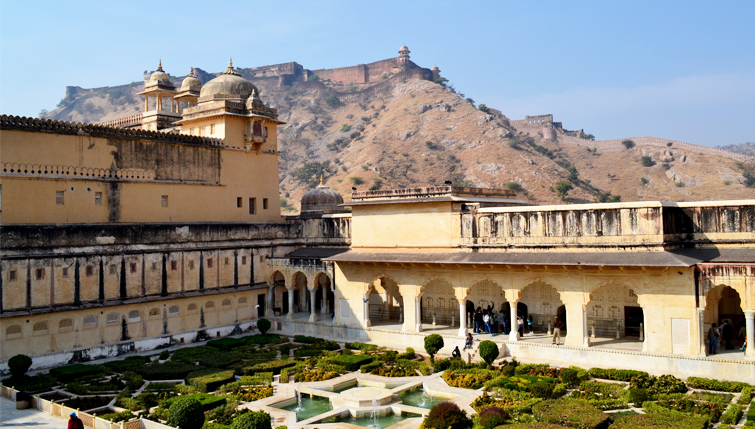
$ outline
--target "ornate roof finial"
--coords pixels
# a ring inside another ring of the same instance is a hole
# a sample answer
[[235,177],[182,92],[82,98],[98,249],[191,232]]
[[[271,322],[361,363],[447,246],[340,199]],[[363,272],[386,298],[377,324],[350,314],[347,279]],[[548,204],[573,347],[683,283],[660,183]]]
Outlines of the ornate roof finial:
[[228,67],[231,68],[233,68],[232,59],[233,58],[229,57],[229,63]]
[[194,68],[192,67],[191,66],[190,74],[191,76],[196,77]]
[[157,70],[158,71],[163,71],[161,63],[161,59],[159,60],[159,64]]
[[227,69],[223,74],[230,74],[240,76],[240,74],[236,72],[233,66],[231,57],[229,57],[229,61]]
[[320,185],[324,184],[323,183],[323,175],[321,172],[320,179]]

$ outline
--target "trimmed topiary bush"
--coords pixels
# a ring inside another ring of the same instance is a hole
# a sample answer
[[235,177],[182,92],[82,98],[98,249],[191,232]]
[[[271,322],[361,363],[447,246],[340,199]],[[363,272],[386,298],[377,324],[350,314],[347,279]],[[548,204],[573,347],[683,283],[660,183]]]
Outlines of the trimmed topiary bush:
[[643,371],[627,370],[610,369],[592,368],[588,371],[591,376],[595,378],[629,382],[635,377],[639,376],[643,376],[647,377],[650,375],[648,373]]
[[270,415],[262,411],[258,411],[254,412],[248,412],[236,417],[230,427],[232,429],[272,429]]
[[498,356],[500,352],[498,346],[494,342],[489,340],[485,340],[480,343],[479,348],[480,356],[483,360],[489,364],[492,364],[493,362]]
[[432,407],[430,412],[421,425],[421,429],[467,429],[472,427],[472,421],[467,417],[466,412],[462,411],[456,404],[446,401]]
[[24,354],[19,354],[12,357],[8,360],[8,364],[9,370],[12,376],[17,379],[22,379],[32,364],[32,359]]
[[257,327],[261,334],[265,335],[267,332],[271,327],[271,323],[268,319],[262,318],[260,319],[259,319],[257,323]]
[[720,420],[721,422],[727,424],[737,424],[741,418],[743,414],[743,407],[740,405],[732,405],[721,415]]
[[431,360],[434,359],[434,355],[438,353],[438,351],[444,347],[444,342],[442,337],[438,334],[431,334],[424,338],[424,344],[425,350],[430,356]]
[[168,426],[179,427],[182,429],[199,429],[204,425],[205,417],[202,406],[198,400],[191,398],[179,398],[170,405],[168,411],[167,422]]
[[740,392],[751,386],[742,382],[735,382],[697,377],[689,377],[686,382],[690,387],[700,389],[728,392]]
[[186,380],[187,384],[195,386],[199,392],[213,392],[223,385],[235,381],[234,370],[207,369],[192,372],[188,374]]
[[492,429],[498,426],[505,424],[509,417],[509,412],[499,407],[495,406],[491,406],[482,410],[479,415],[479,425],[486,429]]
[[628,392],[629,398],[628,396],[629,402],[635,403],[635,406],[639,406],[650,398],[649,397],[647,390],[643,388],[630,388]]

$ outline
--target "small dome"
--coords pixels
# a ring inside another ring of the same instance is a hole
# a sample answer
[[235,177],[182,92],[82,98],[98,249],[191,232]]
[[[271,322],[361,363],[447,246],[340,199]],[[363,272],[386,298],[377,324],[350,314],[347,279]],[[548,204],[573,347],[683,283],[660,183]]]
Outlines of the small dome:
[[436,65],[432,67],[431,71],[436,74],[439,74],[440,73],[440,69]]
[[404,55],[408,55],[410,52],[407,46],[405,45],[403,45],[398,52],[399,54]]
[[150,79],[150,81],[170,81],[170,78],[168,74],[163,71],[161,64],[161,59],[160,61],[157,70],[151,74]]
[[206,101],[230,99],[231,100],[245,101],[256,88],[251,82],[244,78],[238,73],[234,69],[231,61],[229,59],[229,64],[227,69],[224,73],[208,82],[201,88],[200,95],[200,102]]
[[341,195],[337,192],[324,185],[321,177],[321,183],[314,189],[306,193],[301,200],[301,213],[305,213],[331,211],[344,211],[343,207],[339,207],[344,201]]
[[195,74],[193,67],[192,66],[190,73],[182,82],[180,89],[180,91],[188,91],[192,87],[200,87],[201,83]]

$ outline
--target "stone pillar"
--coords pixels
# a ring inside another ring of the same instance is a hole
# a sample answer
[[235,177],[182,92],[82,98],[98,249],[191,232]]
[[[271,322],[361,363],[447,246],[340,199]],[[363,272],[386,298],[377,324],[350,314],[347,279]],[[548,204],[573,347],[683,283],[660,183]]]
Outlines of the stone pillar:
[[582,305],[582,316],[583,338],[583,343],[584,347],[590,347],[590,338],[588,334],[587,319],[587,305]]
[[370,295],[371,294],[367,293],[364,295],[363,302],[364,323],[364,327],[370,327],[371,325],[370,319],[369,308]]
[[424,329],[422,328],[421,311],[421,297],[417,296],[416,298],[415,296],[415,314],[416,328],[416,332],[420,332]]
[[511,330],[509,336],[509,341],[519,341],[518,333],[517,314],[517,310],[518,300],[516,301],[510,301],[510,324]]
[[584,331],[585,324],[582,322],[585,315],[583,312],[584,303],[580,302],[578,303],[565,303],[566,311],[566,329],[567,333],[564,339],[564,336],[563,329],[561,334],[565,345],[570,346],[584,346],[584,337],[587,335]]
[[328,296],[326,287],[325,286],[321,286],[322,292],[322,298],[320,312],[321,314],[326,315],[328,314],[329,307],[327,297]]
[[156,110],[160,111],[162,107],[162,98],[158,93],[158,96],[156,98]]
[[459,336],[462,337],[466,337],[467,335],[467,326],[466,309],[466,305],[464,302],[460,302],[459,305],[460,317],[460,321]]
[[293,308],[294,304],[294,295],[295,291],[293,287],[287,287],[288,295],[288,312],[286,316],[287,320],[293,320],[294,318],[294,312]]
[[269,288],[266,303],[267,307],[266,310],[266,314],[270,317],[274,316],[274,303],[275,299],[276,285],[275,287],[274,285]]
[[747,347],[745,353],[745,357],[749,359],[755,359],[755,310],[744,310],[746,325],[746,335]]
[[316,305],[315,293],[316,295],[316,290],[312,289],[310,289],[310,295],[311,313],[309,318],[309,322],[316,322],[317,320]]
[[144,110],[146,113],[149,109],[149,96],[147,95],[145,95],[145,99]]

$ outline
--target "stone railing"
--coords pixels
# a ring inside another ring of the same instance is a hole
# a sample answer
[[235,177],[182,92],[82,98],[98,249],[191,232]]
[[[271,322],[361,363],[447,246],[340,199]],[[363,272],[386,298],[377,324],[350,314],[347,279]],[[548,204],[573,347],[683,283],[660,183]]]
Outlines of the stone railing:
[[[146,419],[141,418],[128,421],[123,421],[116,423],[97,417],[95,413],[90,414],[55,402],[43,399],[38,396],[32,396],[29,407],[62,419],[68,420],[71,413],[75,413],[82,421],[84,427],[94,429],[173,429],[172,427]],[[0,384],[0,396],[15,402],[19,391],[11,387],[7,387]]]
[[139,114],[113,120],[100,122],[95,125],[103,126],[121,128],[125,128],[142,125],[142,115],[140,112]]
[[24,175],[47,176],[67,176],[81,178],[120,179],[143,180],[155,180],[155,173],[153,170],[133,169],[98,168],[90,167],[81,167],[57,165],[25,164],[21,163],[4,162],[2,166],[2,175],[14,175],[19,174]]
[[594,141],[566,135],[560,135],[559,140],[560,144],[578,146],[609,151],[618,151],[626,149],[622,143],[625,140],[631,140],[638,146],[648,146],[671,150],[678,149],[715,156],[720,156],[737,160],[743,162],[755,162],[755,157],[737,153],[718,148],[697,145],[684,142],[663,139],[655,137],[640,137],[624,139],[618,139],[598,141]]
[[352,200],[371,198],[386,198],[423,197],[438,196],[456,194],[487,196],[514,197],[516,195],[514,191],[497,189],[466,187],[446,186],[438,186],[434,187],[426,187],[382,190],[354,192],[352,194]]
[[146,140],[161,142],[219,147],[225,146],[223,140],[214,138],[194,136],[183,134],[135,129],[121,128],[91,124],[51,120],[5,115],[0,115],[0,130],[18,130],[36,132],[49,132],[61,134],[81,134],[109,138],[117,138],[135,140]]

